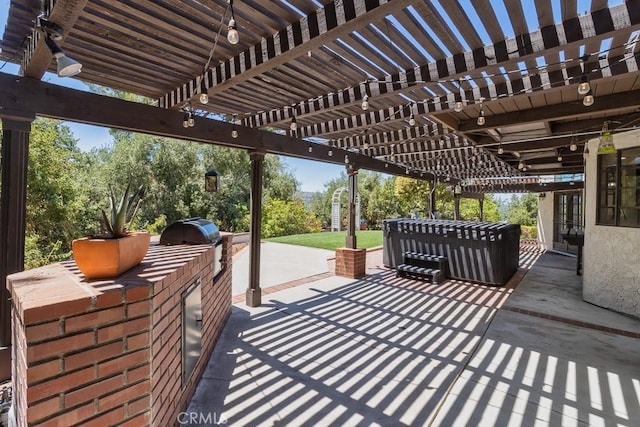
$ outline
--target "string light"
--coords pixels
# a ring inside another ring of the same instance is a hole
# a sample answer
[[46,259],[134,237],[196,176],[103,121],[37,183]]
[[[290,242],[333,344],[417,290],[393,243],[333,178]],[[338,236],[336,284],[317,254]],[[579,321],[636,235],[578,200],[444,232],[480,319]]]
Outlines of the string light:
[[230,44],[235,45],[239,43],[239,34],[237,30],[237,25],[235,19],[234,11],[233,6],[233,0],[228,0],[228,4],[230,8],[231,14],[231,18],[228,24],[228,30],[227,39]]
[[409,120],[409,126],[413,127],[414,125],[415,127],[416,121],[413,113],[411,113]]
[[589,145],[585,143],[583,154],[583,159],[586,160],[589,158],[590,154],[588,146]]
[[234,138],[234,139],[238,137],[238,132],[236,126],[237,119],[237,115],[235,113],[233,116],[233,128],[231,134],[232,138]]
[[188,121],[188,127],[194,127],[195,123],[194,116],[193,118],[193,114],[190,110],[187,114],[188,114],[188,118],[187,123]]
[[480,106],[480,111],[479,115],[477,119],[477,125],[481,126],[485,125],[485,121],[483,105],[483,101],[481,99]]
[[584,55],[580,60],[580,65],[582,72],[580,79],[580,82],[577,89],[579,95],[586,95],[590,90],[590,86],[587,74],[585,72],[584,67],[584,63],[588,58],[589,55]]
[[501,155],[504,153],[504,150],[502,146],[501,147],[501,143],[500,141],[499,146],[497,152],[500,156]]
[[331,157],[333,156],[333,151],[331,150],[328,151],[328,156]]
[[369,101],[368,103],[369,96],[365,94],[362,99],[362,102],[361,107],[363,111],[364,111],[368,110],[369,106]]
[[204,75],[201,79],[200,84],[200,93],[199,100],[201,104],[206,104],[209,102],[208,91],[205,82],[205,77]]
[[291,120],[290,126],[290,130],[293,131],[295,131],[297,128],[297,121],[295,115],[294,115]]
[[571,143],[569,147],[570,151],[575,152],[577,149],[577,145],[575,141],[575,137],[572,137]]
[[185,111],[183,120],[183,124],[182,122],[184,128],[188,128],[189,126],[189,116],[187,112]]
[[595,101],[594,97],[591,90],[589,88],[589,90],[586,94],[583,100],[583,105],[587,107],[589,107],[593,105]]

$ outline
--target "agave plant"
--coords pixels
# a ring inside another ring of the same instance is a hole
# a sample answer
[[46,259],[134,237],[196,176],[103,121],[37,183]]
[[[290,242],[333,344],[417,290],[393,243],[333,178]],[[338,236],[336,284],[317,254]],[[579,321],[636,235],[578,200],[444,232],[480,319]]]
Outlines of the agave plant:
[[118,204],[112,185],[109,186],[110,194],[110,208],[111,218],[110,220],[106,212],[102,209],[102,218],[103,226],[109,237],[116,238],[123,237],[128,234],[128,227],[134,219],[140,205],[142,197],[144,196],[145,189],[142,184],[135,192],[131,193],[131,183],[129,183]]

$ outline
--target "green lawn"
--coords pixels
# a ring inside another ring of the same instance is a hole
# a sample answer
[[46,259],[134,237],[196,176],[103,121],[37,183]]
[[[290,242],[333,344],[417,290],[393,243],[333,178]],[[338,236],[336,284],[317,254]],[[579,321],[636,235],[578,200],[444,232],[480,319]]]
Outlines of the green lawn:
[[[333,250],[339,247],[345,247],[346,231],[328,232],[302,234],[263,239],[272,242],[282,243]],[[357,248],[370,248],[382,245],[382,230],[361,230],[356,232],[357,244]]]

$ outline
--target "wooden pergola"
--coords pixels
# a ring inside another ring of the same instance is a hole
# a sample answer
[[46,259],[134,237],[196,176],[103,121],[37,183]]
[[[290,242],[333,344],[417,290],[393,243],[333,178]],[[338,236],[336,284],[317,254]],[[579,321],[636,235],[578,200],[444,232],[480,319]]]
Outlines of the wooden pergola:
[[[464,183],[466,192],[539,191],[558,174],[576,175],[572,182],[550,184],[554,189],[578,188],[584,168],[583,145],[599,133],[606,121],[613,132],[640,124],[640,81],[639,62],[640,0],[629,0],[608,8],[606,1],[593,0],[589,11],[577,11],[577,1],[535,0],[535,10],[524,12],[520,1],[472,0],[465,9],[460,2],[417,0],[257,0],[142,1],[78,0],[12,0],[0,58],[21,65],[21,77],[0,74],[0,115],[3,124],[1,241],[0,277],[23,269],[26,164],[30,123],[38,115],[245,149],[252,153],[252,224],[259,224],[262,159],[267,152],[345,165],[352,172],[361,168],[420,179]],[[65,54],[82,64],[82,72],[73,78],[155,99],[155,105],[138,104],[52,85],[41,80],[45,72],[57,70],[45,37],[53,31],[45,23],[57,24],[57,44]],[[6,290],[2,286],[2,346],[7,343],[8,318]],[[232,45],[226,37],[232,15],[237,24],[239,43]],[[587,80],[595,100],[591,106],[576,89]],[[259,228],[252,227],[252,258],[259,261]],[[183,128],[184,114],[194,114],[196,126]],[[258,264],[252,261],[251,281],[257,284]],[[206,91],[209,101],[203,105],[198,99]]]

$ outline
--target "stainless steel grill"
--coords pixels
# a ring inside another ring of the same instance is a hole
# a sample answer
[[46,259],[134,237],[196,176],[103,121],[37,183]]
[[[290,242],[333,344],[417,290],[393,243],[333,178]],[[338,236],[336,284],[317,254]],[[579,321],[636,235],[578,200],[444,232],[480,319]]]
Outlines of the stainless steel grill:
[[190,244],[217,244],[221,239],[218,227],[212,221],[196,217],[176,221],[167,227],[163,232],[160,238],[160,244],[165,245]]

